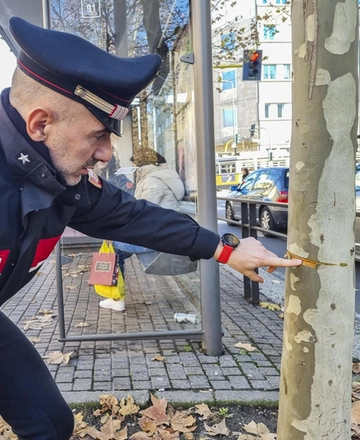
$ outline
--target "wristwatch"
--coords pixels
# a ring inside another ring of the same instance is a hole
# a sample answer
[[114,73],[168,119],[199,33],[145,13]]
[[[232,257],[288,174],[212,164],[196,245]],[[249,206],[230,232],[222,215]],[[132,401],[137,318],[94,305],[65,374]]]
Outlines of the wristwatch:
[[228,260],[232,252],[240,243],[240,239],[236,236],[230,233],[225,233],[221,238],[224,247],[218,259],[217,260],[218,262],[223,264],[227,263]]

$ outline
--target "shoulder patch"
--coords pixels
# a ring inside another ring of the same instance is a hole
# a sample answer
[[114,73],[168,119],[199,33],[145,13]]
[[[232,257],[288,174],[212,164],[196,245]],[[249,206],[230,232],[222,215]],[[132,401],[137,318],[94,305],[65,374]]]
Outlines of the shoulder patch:
[[88,178],[89,182],[93,184],[95,186],[99,188],[102,188],[102,184],[101,180],[95,172],[91,169],[89,169],[88,172]]

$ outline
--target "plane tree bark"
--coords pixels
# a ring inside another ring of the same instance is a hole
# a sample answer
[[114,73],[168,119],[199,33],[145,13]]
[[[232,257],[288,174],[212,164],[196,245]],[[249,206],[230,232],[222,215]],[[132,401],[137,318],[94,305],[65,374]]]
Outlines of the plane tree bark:
[[278,440],[350,440],[351,386],[355,290],[354,281],[355,149],[357,132],[358,82],[357,76],[358,60],[358,0],[333,1],[325,0],[292,0],[293,99],[292,132],[290,166],[290,193],[288,237],[288,254],[303,259],[301,268],[287,270],[286,282],[283,351],[282,357],[278,433]]

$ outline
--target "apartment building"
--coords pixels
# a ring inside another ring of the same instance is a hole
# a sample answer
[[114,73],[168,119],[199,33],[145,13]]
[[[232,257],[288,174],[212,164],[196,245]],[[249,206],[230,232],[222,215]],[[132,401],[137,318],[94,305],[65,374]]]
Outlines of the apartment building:
[[[226,32],[226,26],[234,30],[246,27],[250,29],[251,20],[255,17],[262,17],[270,10],[280,6],[285,7],[285,11],[282,15],[274,14],[270,22],[258,19],[257,24],[260,45],[258,49],[262,50],[263,59],[262,64],[261,81],[243,81],[243,71],[241,63],[228,68],[214,68],[215,138],[218,152],[234,153],[244,155],[248,151],[258,151],[264,156],[271,151],[273,155],[288,152],[290,147],[291,129],[291,29],[290,12],[285,0],[241,0],[241,7],[232,8],[237,16],[225,23],[219,23],[214,30],[215,44],[219,44],[220,38],[231,43],[231,31]],[[238,142],[235,149],[231,139],[237,134]]]

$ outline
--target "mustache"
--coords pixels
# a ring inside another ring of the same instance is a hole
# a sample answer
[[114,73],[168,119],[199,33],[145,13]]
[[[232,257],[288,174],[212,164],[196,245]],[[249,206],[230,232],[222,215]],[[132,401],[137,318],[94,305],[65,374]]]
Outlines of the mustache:
[[83,168],[93,167],[100,161],[93,160],[89,160],[89,161],[85,163],[82,167]]

